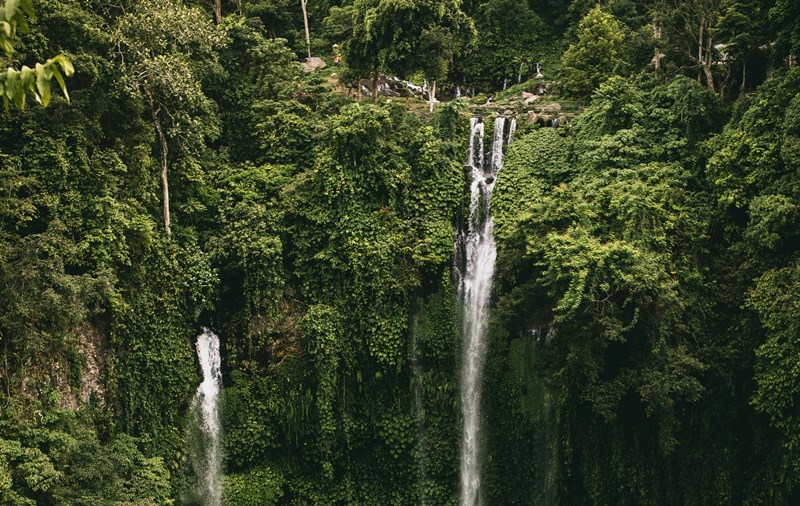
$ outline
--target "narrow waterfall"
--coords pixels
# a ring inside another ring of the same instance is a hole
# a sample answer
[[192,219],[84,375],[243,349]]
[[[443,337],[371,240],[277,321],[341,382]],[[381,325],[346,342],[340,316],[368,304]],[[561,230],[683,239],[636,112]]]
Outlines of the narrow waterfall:
[[198,336],[196,349],[203,376],[203,382],[198,386],[192,406],[199,430],[199,444],[192,448],[192,458],[198,481],[198,494],[205,506],[221,506],[222,497],[220,431],[220,422],[218,408],[219,393],[222,385],[220,364],[219,337],[207,328],[203,328],[203,332]]
[[495,120],[490,162],[489,168],[484,168],[484,125],[481,119],[472,117],[468,159],[465,168],[471,181],[470,188],[471,195],[468,220],[457,236],[456,277],[460,297],[463,302],[463,341],[460,386],[463,427],[461,450],[461,486],[460,501],[462,506],[475,506],[480,504],[480,456],[481,391],[488,325],[490,298],[496,253],[490,209],[492,194],[497,173],[502,167],[505,148],[515,128],[515,119],[507,122],[505,117],[501,116]]

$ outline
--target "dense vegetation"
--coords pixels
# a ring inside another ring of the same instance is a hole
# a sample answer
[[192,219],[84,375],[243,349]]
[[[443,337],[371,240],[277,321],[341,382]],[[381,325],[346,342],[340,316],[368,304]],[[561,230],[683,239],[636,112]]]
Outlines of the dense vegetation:
[[[550,100],[574,106],[565,128],[546,128],[518,102],[501,105],[520,113],[518,131],[497,182],[493,206],[498,252],[485,391],[485,504],[797,504],[800,500],[800,67],[800,4],[791,0],[594,1],[582,0],[354,0],[350,1],[196,0],[6,0],[0,14],[4,65],[0,93],[8,103],[0,125],[0,498],[3,504],[196,504],[187,449],[188,407],[199,380],[193,342],[203,324],[214,329],[223,340],[225,504],[457,504],[458,497],[460,313],[452,278],[454,228],[464,219],[467,121],[477,104],[540,89],[533,63],[542,62]],[[364,97],[387,74],[438,87],[441,102],[430,115],[422,100]],[[305,74],[304,7],[308,13],[311,52],[332,61],[333,43],[340,45],[344,65]],[[67,94],[50,93],[50,79],[64,78]]]

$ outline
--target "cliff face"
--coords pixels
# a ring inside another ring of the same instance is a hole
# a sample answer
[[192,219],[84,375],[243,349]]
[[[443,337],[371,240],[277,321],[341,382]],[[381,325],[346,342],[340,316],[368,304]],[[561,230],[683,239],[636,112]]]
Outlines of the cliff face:
[[[102,334],[97,327],[85,321],[79,328],[72,332],[67,340],[70,345],[62,357],[39,357],[40,371],[49,366],[49,385],[58,395],[57,406],[77,411],[82,407],[90,404],[99,409],[106,409],[106,391],[108,376],[109,349],[107,345],[108,337]],[[41,394],[30,389],[29,382],[23,378],[21,396],[36,396]],[[30,371],[37,369],[32,363],[26,370]]]

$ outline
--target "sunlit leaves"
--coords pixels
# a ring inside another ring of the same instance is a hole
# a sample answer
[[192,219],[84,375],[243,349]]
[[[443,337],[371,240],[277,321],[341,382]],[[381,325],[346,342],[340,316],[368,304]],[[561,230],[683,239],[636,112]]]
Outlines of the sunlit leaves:
[[610,14],[597,5],[582,19],[578,31],[578,41],[569,47],[562,57],[562,62],[567,71],[564,81],[566,90],[573,95],[584,96],[590,94],[595,88],[620,71],[624,60],[622,53],[624,37],[623,25]]
[[37,63],[34,69],[24,65],[19,71],[9,67],[5,72],[0,73],[0,94],[7,110],[10,102],[20,109],[25,107],[27,94],[31,93],[39,103],[46,107],[50,103],[51,95],[51,80],[55,78],[66,99],[69,100],[65,79],[74,73],[74,68],[67,58],[60,55],[42,64]]
[[280,472],[271,468],[258,467],[245,473],[234,473],[226,474],[224,478],[223,497],[223,504],[233,506],[269,506],[277,504],[284,495],[285,480]]
[[[4,71],[0,71],[0,92],[6,111],[11,103],[21,110],[25,107],[27,94],[31,93],[39,103],[46,107],[49,103],[51,98],[51,81],[54,77],[68,102],[69,98],[64,77],[70,77],[74,72],[73,64],[62,54],[48,60],[44,64],[36,63],[34,69],[24,65],[20,70],[9,67]],[[10,56],[13,52],[13,42],[17,32],[26,33],[29,29],[26,17],[34,18],[35,14],[30,0],[6,0],[5,7],[0,13],[0,47]]]
[[5,0],[5,5],[0,11],[0,47],[7,55],[11,55],[14,50],[13,42],[16,37],[17,33],[25,33],[29,30],[28,19],[35,20],[35,14],[31,0]]

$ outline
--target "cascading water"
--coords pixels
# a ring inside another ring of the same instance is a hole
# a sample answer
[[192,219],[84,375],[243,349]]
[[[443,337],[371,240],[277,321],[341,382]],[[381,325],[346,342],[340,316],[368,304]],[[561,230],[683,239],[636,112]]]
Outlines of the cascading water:
[[489,170],[484,170],[484,123],[477,118],[472,117],[468,159],[466,167],[471,180],[470,187],[471,194],[468,221],[458,235],[456,247],[456,273],[459,295],[463,303],[463,346],[460,384],[463,425],[461,452],[461,506],[474,506],[480,504],[480,407],[483,365],[486,349],[486,337],[488,326],[489,306],[496,252],[490,208],[495,179],[503,163],[504,150],[515,128],[514,118],[507,124],[505,116],[496,117]]
[[221,465],[220,428],[218,405],[219,394],[222,386],[220,365],[219,338],[207,328],[203,328],[203,332],[198,336],[196,349],[203,376],[203,382],[198,386],[191,410],[196,414],[199,431],[199,443],[194,451],[193,461],[197,475],[199,495],[206,506],[220,506],[222,498]]

